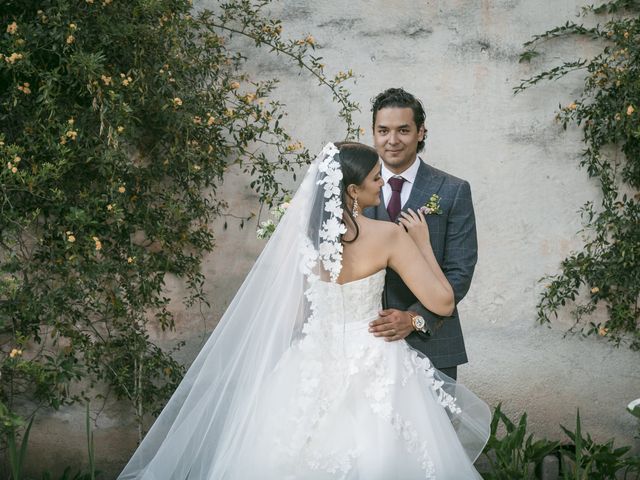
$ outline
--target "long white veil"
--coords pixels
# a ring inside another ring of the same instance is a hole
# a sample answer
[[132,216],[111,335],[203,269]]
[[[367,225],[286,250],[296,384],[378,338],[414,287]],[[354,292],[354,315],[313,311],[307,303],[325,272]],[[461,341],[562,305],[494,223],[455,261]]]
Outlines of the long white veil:
[[[273,234],[215,329],[167,404],[118,478],[122,480],[141,479],[149,480],[226,478],[225,466],[237,461],[234,457],[250,432],[253,412],[265,381],[289,347],[304,334],[303,327],[312,312],[304,294],[310,283],[321,278],[335,282],[340,271],[342,246],[340,236],[345,230],[342,220],[342,175],[337,158],[339,152],[335,145],[329,143],[310,166],[299,188]],[[456,405],[450,414],[462,443],[472,461],[480,454],[488,436],[487,406],[470,392],[436,371],[435,385],[452,401],[457,396]]]
[[[303,323],[310,310],[304,296],[305,276],[301,268],[304,248],[310,238],[318,245],[322,224],[328,220],[326,189],[327,173],[322,166],[338,152],[334,144],[328,144],[310,166],[300,186],[273,234],[215,329],[169,401],[118,478],[155,480],[208,478],[213,466],[231,452],[245,431],[253,403],[265,379],[294,340],[301,335]],[[339,182],[339,171],[328,173]],[[318,263],[319,259],[306,258],[306,262]],[[319,271],[318,266],[308,265],[309,270]],[[333,216],[343,212],[334,207]]]

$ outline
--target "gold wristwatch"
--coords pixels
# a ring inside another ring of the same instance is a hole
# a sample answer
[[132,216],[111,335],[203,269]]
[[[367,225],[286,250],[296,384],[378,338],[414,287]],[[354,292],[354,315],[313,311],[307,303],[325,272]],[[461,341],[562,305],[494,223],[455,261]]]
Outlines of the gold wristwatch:
[[425,319],[420,315],[413,312],[407,312],[409,313],[411,317],[411,321],[414,329],[417,331],[427,334],[427,328]]

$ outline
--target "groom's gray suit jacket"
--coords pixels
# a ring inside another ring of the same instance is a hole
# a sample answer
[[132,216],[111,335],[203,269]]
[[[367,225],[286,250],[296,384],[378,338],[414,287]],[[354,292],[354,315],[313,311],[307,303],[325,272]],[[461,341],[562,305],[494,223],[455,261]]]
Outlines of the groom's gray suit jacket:
[[[406,211],[409,207],[415,211],[428,202],[433,193],[439,195],[442,214],[433,214],[426,216],[432,247],[437,260],[454,291],[456,305],[463,299],[469,289],[477,259],[477,241],[475,219],[469,183],[426,164],[418,158],[420,165],[409,197],[402,209]],[[426,354],[437,368],[451,367],[468,362],[457,308],[450,317],[441,317],[425,309],[395,271],[387,269],[383,300],[383,308],[395,308],[401,310],[411,310],[420,313],[426,320],[430,335],[414,332],[405,339],[412,347]],[[365,209],[364,213],[368,218],[390,221],[381,191],[381,201],[379,206]]]

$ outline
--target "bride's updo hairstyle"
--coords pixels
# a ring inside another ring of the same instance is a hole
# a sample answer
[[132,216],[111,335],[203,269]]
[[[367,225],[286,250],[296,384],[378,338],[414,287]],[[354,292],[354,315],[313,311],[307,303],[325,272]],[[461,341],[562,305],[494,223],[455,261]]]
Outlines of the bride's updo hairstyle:
[[362,184],[370,172],[379,162],[379,158],[376,150],[366,145],[355,142],[338,142],[333,144],[338,148],[339,154],[335,157],[339,160],[343,176],[340,186],[342,207],[347,217],[355,228],[356,232],[354,238],[349,240],[341,239],[345,243],[352,243],[359,237],[359,228],[346,201],[348,196],[353,201],[347,192],[347,187],[352,184],[358,186]]

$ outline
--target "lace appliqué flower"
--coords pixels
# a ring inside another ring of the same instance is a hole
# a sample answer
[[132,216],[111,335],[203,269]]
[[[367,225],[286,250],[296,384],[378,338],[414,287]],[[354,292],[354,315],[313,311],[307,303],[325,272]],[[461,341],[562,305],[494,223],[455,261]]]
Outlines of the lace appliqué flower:
[[458,414],[462,412],[456,402],[456,398],[446,392],[443,388],[444,382],[437,379],[435,375],[436,371],[430,360],[408,346],[409,354],[405,358],[403,362],[404,370],[404,374],[401,383],[404,387],[412,374],[420,374],[426,376],[430,383],[432,390],[437,394],[440,405],[447,409],[452,413]]
[[324,211],[330,215],[323,223],[319,234],[320,240],[318,251],[323,267],[329,272],[332,283],[336,281],[340,273],[342,262],[342,249],[341,237],[346,231],[346,227],[342,221],[343,210],[340,197],[340,183],[343,177],[339,162],[335,160],[335,155],[340,151],[330,142],[324,148],[322,152],[324,158],[320,163],[317,169],[325,175],[317,183],[323,185],[325,202]]

